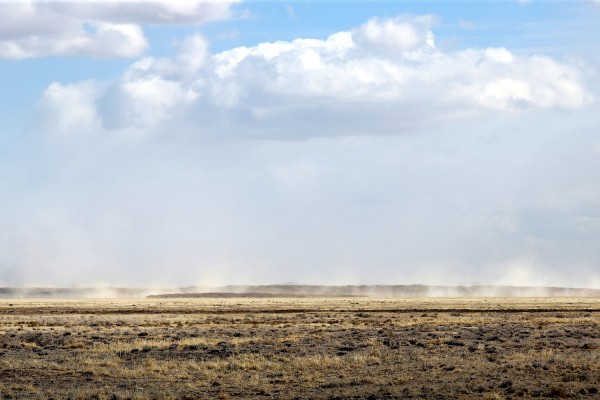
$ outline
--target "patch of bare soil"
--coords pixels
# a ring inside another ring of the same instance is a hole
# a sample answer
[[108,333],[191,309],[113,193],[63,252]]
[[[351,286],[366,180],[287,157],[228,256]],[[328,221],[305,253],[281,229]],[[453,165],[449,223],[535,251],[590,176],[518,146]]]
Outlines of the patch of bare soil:
[[356,298],[338,299],[290,298],[214,299],[82,302],[0,301],[0,398],[194,399],[198,398],[361,399],[421,399],[600,398],[600,299],[448,300],[383,300]]

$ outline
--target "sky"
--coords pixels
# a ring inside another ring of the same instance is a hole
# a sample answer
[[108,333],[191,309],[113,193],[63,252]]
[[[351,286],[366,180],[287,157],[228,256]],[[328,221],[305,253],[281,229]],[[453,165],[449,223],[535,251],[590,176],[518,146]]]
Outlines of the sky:
[[196,286],[293,282],[308,284],[495,284],[600,288],[600,52],[600,2],[596,1],[259,1],[108,1],[0,0],[0,286]]

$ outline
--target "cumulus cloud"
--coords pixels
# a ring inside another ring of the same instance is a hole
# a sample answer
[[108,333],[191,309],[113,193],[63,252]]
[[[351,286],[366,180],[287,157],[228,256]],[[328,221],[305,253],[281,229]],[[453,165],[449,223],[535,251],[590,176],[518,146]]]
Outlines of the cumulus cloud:
[[238,0],[231,0],[135,1],[112,0],[106,1],[58,1],[28,0],[26,1],[0,1],[0,58],[19,59],[58,55],[79,55],[103,58],[139,56],[148,46],[141,26],[146,24],[195,25],[209,21],[230,18],[230,6]]
[[100,121],[96,112],[95,101],[98,91],[95,82],[88,81],[75,84],[67,85],[56,83],[52,83],[44,92],[40,101],[41,106],[45,109],[43,116],[42,125],[53,126],[58,131],[66,133],[78,132],[83,133],[89,133],[94,130],[100,128]]
[[434,47],[433,36],[430,30],[430,26],[434,18],[429,16],[424,17],[408,18],[399,17],[394,19],[388,19],[382,20],[378,18],[373,18],[352,32],[353,39],[362,49],[370,49],[380,51],[387,55],[400,54],[405,51],[417,49],[425,43],[431,47]]
[[251,47],[240,47],[210,55],[207,41],[198,34],[183,41],[179,55],[171,59],[145,58],[133,64],[118,81],[92,93],[83,88],[103,126],[110,129],[130,129],[182,125],[196,133],[210,130],[219,134],[231,134],[233,125],[238,125],[238,134],[261,137],[291,138],[348,134],[399,134],[425,126],[432,120],[449,122],[459,118],[493,112],[510,113],[547,109],[578,109],[588,105],[594,100],[585,87],[585,71],[578,65],[564,62],[542,55],[518,55],[505,48],[466,49],[450,53],[436,47],[432,25],[436,19],[426,16],[388,19],[373,19],[354,29],[333,34],[324,40],[308,39],[262,43]]

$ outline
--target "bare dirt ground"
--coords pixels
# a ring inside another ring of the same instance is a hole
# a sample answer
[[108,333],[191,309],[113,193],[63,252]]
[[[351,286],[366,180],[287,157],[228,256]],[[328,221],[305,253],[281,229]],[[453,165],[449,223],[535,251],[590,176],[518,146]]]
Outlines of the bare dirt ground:
[[202,298],[189,299],[102,300],[98,301],[0,300],[0,398],[194,399],[198,398],[363,399],[413,398],[417,399],[600,398],[600,299],[587,298],[483,299],[263,298]]

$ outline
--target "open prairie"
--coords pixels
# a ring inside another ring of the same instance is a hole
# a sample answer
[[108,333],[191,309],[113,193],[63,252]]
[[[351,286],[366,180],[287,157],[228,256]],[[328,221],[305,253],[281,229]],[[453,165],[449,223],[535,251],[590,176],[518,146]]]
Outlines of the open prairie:
[[117,300],[0,300],[0,398],[194,399],[199,398],[346,398],[369,399],[411,398],[419,399],[600,398],[600,298],[379,299],[358,297],[340,298],[312,298],[221,298]]

